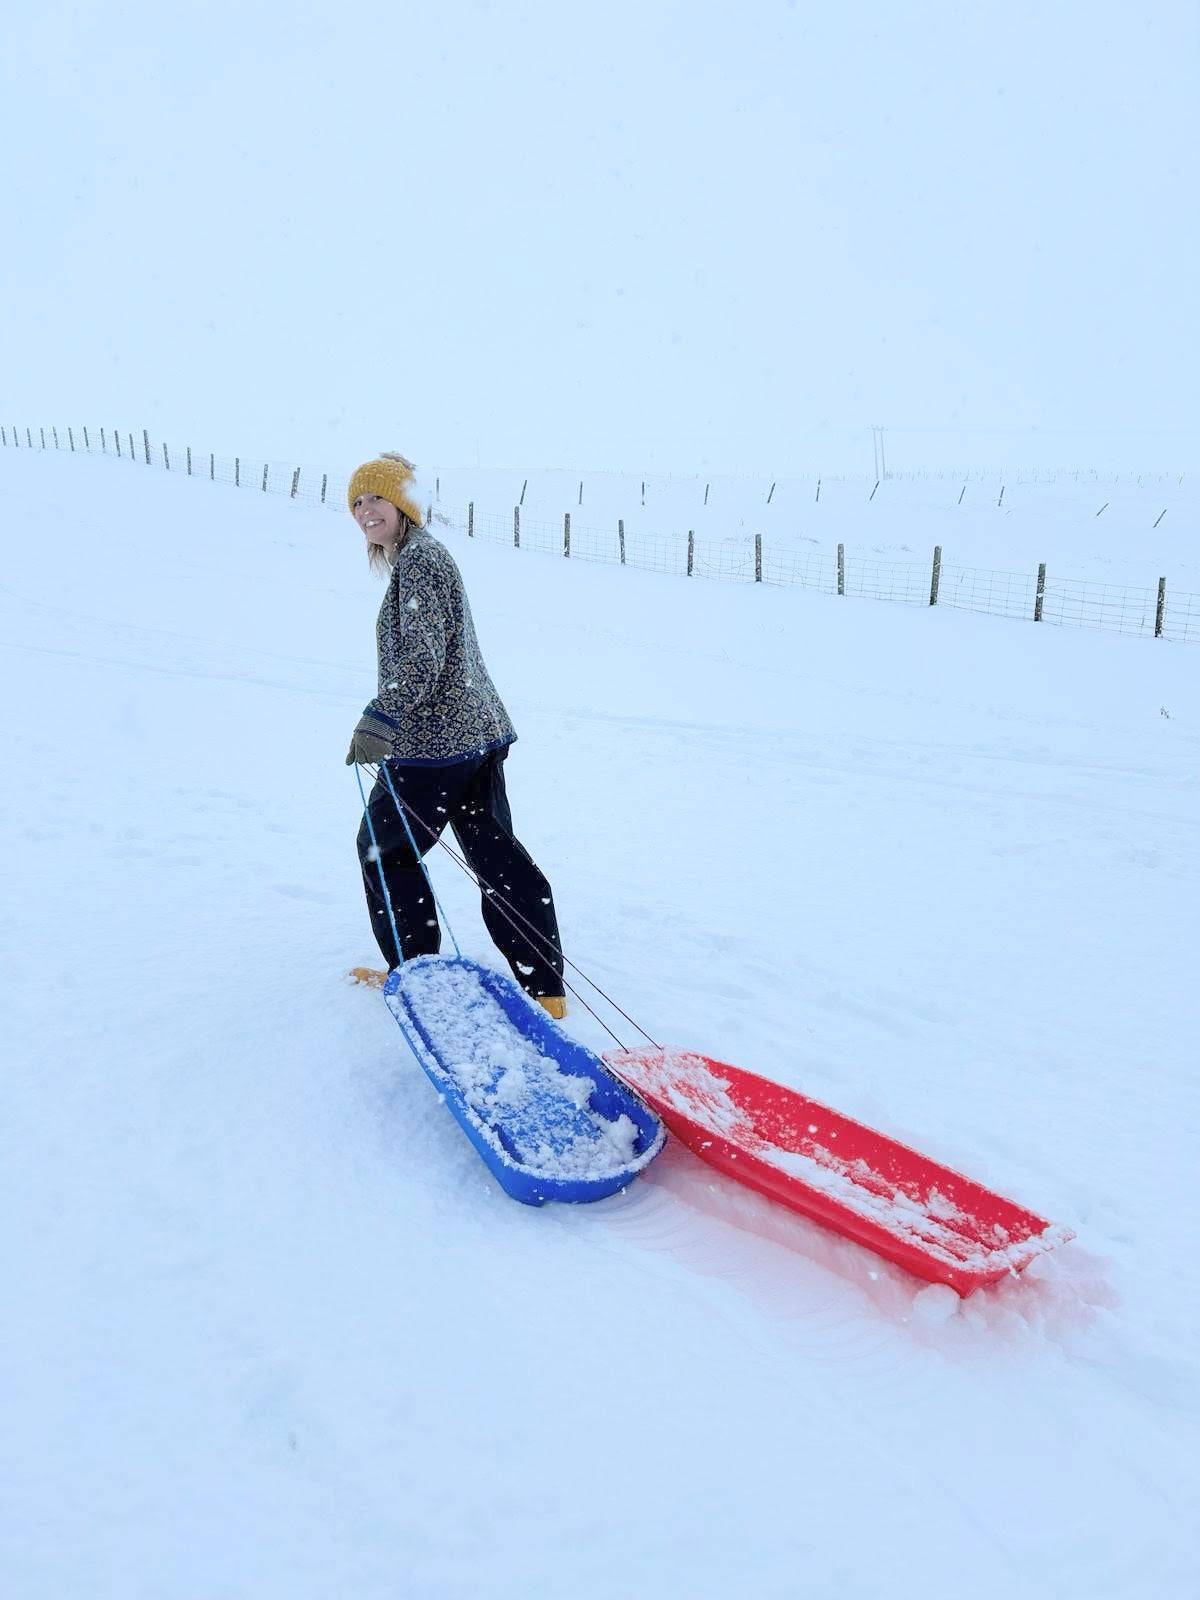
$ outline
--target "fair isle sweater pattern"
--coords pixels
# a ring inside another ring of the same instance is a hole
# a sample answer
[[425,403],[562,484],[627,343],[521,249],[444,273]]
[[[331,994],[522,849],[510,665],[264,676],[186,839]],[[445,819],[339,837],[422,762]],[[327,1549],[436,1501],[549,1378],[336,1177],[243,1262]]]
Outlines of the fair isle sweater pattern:
[[397,555],[377,620],[379,692],[364,712],[387,726],[393,742],[392,759],[421,764],[448,764],[510,744],[517,736],[484,663],[459,570],[447,548],[423,529],[413,529]]

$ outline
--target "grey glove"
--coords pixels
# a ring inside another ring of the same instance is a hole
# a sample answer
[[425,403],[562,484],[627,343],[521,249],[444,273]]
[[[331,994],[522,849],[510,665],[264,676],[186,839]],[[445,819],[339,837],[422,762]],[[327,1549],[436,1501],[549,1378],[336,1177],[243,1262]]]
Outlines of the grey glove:
[[391,756],[393,745],[391,729],[387,721],[371,711],[366,711],[355,728],[345,765],[362,764],[379,765]]

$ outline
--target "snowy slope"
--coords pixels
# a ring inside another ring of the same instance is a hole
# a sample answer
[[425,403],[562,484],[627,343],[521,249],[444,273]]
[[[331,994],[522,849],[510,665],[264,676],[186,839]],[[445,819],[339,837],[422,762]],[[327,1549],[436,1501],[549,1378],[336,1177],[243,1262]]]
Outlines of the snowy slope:
[[[1,454],[5,902],[0,925],[6,1101],[2,1127],[7,1409],[0,1553],[5,1592],[32,1600],[635,1595],[1092,1599],[1193,1593],[1200,1385],[1195,1349],[1196,899],[1199,859],[1197,656],[1187,648],[965,615],[585,566],[453,537],[489,662],[522,735],[508,768],[517,826],[555,885],[568,953],[653,1035],[786,1080],[1076,1229],[1077,1240],[1015,1281],[960,1302],[720,1181],[674,1145],[628,1192],[589,1208],[522,1209],[498,1191],[407,1053],[378,996],[346,985],[345,967],[373,956],[353,859],[359,797],[342,755],[371,680],[376,590],[349,518],[89,459]],[[443,855],[436,878],[466,953],[492,958],[469,887]],[[599,1049],[609,1037],[577,1004],[570,1026]]]

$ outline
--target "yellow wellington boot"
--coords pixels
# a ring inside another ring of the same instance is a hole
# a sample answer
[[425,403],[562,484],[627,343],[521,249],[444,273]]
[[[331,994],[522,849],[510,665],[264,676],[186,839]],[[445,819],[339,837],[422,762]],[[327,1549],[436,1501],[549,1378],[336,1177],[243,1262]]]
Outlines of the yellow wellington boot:
[[565,996],[539,996],[536,1001],[556,1020],[561,1020],[566,1016],[567,1006]]
[[382,989],[388,975],[387,970],[378,970],[365,967],[355,967],[350,970],[348,975],[353,982]]

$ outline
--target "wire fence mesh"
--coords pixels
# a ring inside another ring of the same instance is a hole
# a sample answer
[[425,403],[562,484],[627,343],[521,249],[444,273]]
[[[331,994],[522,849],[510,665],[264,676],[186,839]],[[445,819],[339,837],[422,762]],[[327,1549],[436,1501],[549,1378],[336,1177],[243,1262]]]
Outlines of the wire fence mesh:
[[[436,523],[465,536],[576,560],[625,565],[649,572],[727,582],[756,582],[897,603],[942,606],[998,616],[1183,642],[1200,642],[1200,595],[1174,590],[1161,577],[1156,591],[1083,580],[973,568],[942,564],[939,547],[930,562],[895,562],[837,547],[837,554],[766,541],[759,535],[697,541],[693,534],[660,534],[574,523],[566,512],[561,523],[523,515],[520,505],[504,512],[430,505]],[[147,429],[0,425],[0,447],[98,454],[137,466],[148,466],[256,492],[284,495],[304,504],[345,512],[348,477],[293,463],[203,452],[152,439]]]
[[1043,619],[1062,625],[1086,627],[1123,633],[1154,634],[1156,618],[1156,595],[1108,585],[1071,580],[1047,579],[1044,598]]
[[952,608],[1016,618],[1034,618],[1037,576],[946,565],[942,567],[938,598],[938,603]]
[[930,599],[930,567],[926,564],[889,562],[847,553],[844,562],[844,593],[864,598],[881,599],[913,604],[928,604]]

